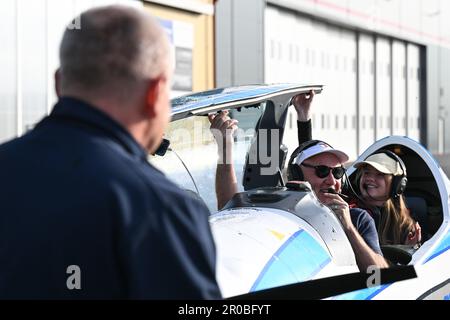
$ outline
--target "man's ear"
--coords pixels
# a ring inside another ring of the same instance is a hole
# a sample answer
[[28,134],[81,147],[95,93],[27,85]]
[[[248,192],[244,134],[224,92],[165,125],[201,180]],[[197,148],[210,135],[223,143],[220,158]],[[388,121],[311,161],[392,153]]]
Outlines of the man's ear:
[[61,96],[61,91],[60,87],[61,77],[60,70],[59,68],[55,71],[54,76],[54,80],[55,92],[58,98],[62,97]]
[[146,111],[150,118],[154,118],[158,115],[160,103],[161,96],[163,92],[166,79],[162,76],[160,76],[155,79],[151,80],[147,88],[146,101]]

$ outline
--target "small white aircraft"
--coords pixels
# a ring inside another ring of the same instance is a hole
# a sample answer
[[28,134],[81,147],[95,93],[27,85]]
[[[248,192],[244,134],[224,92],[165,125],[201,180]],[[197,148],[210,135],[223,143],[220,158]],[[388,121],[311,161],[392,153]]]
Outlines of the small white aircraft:
[[[205,115],[227,109],[232,110],[233,117],[240,120],[239,126],[247,130],[236,143],[235,162],[244,168],[238,173],[242,179],[241,191],[220,211],[211,215],[210,220],[217,248],[217,278],[224,297],[232,297],[261,292],[268,293],[261,297],[353,299],[450,299],[450,213],[449,209],[450,181],[433,157],[421,144],[406,137],[392,136],[377,141],[361,155],[361,159],[380,149],[389,149],[401,157],[408,169],[408,185],[405,193],[411,210],[421,225],[426,240],[421,247],[393,246],[382,247],[384,256],[394,264],[413,266],[417,273],[417,278],[396,282],[414,276],[402,276],[370,286],[349,284],[358,271],[353,251],[340,223],[332,211],[320,203],[307,184],[284,184],[283,171],[288,149],[283,143],[287,114],[293,96],[313,90],[320,94],[322,86],[309,86],[286,84],[274,85],[248,86],[213,90],[173,99],[172,124],[165,137],[171,141],[171,148],[166,144],[158,153],[164,157],[155,157],[150,160],[182,187],[188,190],[194,196],[201,197],[212,210],[216,211],[214,184],[215,168],[217,159],[215,142],[209,135],[209,124]],[[338,286],[336,290],[323,293],[304,291],[296,295],[295,291],[287,290],[288,294],[270,295],[270,288],[293,288],[285,285],[299,284],[310,284],[307,288]],[[356,169],[351,167],[348,171],[350,182]]]

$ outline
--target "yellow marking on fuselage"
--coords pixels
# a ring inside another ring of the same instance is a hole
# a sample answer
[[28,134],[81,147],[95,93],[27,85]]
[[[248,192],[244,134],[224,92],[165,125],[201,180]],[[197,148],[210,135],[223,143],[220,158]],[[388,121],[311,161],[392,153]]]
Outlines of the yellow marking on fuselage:
[[280,240],[283,240],[281,239],[285,238],[285,234],[283,234],[273,230],[269,230],[274,236]]

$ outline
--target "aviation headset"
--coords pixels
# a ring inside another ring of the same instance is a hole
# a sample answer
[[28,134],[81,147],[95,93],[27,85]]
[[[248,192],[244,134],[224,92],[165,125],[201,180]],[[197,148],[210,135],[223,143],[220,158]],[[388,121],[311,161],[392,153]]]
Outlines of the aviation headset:
[[[319,140],[311,140],[303,143],[298,147],[294,151],[291,156],[288,163],[287,173],[288,181],[304,181],[304,176],[300,166],[294,163],[295,160],[300,153],[320,143],[326,144],[332,148],[329,144],[323,141]],[[342,188],[345,189],[346,187],[346,181],[348,180],[343,178],[347,176],[345,173],[342,179]]]
[[402,175],[397,176],[393,176],[391,191],[390,196],[392,198],[396,198],[403,194],[406,188],[408,180],[406,176],[406,167],[402,159],[397,155],[393,152],[389,150],[381,149],[369,156],[371,156],[375,154],[384,154],[399,163],[400,167],[402,171]]
[[300,169],[298,165],[294,163],[294,161],[300,153],[309,148],[323,141],[317,140],[310,140],[303,143],[296,148],[292,154],[289,160],[288,164],[287,173],[288,181],[304,181],[304,178],[302,170]]

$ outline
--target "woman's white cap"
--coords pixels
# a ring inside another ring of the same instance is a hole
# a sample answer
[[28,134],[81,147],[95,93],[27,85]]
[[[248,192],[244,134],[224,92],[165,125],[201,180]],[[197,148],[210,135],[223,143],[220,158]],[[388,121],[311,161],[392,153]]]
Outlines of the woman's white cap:
[[390,174],[395,176],[406,175],[406,172],[403,172],[400,164],[392,158],[387,155],[383,153],[377,153],[370,156],[364,161],[356,162],[354,165],[355,168],[359,168],[364,165],[369,165],[371,166],[380,172],[386,174]]

